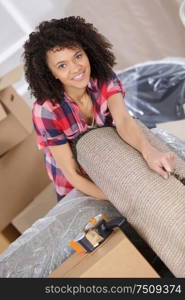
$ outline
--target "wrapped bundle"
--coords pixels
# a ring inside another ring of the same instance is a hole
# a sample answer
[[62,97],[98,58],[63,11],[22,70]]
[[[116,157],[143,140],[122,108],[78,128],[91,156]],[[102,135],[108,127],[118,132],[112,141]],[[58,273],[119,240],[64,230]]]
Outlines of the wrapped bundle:
[[[79,163],[87,173],[91,179],[104,193],[113,205],[130,223],[140,235],[161,259],[176,277],[185,277],[185,244],[184,240],[185,236],[185,186],[183,185],[185,174],[185,162],[178,156],[176,156],[176,172],[167,181],[150,169],[139,152],[122,140],[114,127],[93,128],[79,136],[76,142],[76,158]],[[138,124],[142,129],[153,146],[162,151],[173,151],[160,138],[156,136],[143,124],[137,119]]]

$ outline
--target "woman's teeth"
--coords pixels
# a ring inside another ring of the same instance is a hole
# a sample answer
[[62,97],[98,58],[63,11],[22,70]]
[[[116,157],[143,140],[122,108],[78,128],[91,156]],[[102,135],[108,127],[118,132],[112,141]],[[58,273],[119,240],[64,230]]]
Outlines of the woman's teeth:
[[80,74],[74,77],[73,76],[73,80],[81,80],[83,77],[84,73],[80,73]]

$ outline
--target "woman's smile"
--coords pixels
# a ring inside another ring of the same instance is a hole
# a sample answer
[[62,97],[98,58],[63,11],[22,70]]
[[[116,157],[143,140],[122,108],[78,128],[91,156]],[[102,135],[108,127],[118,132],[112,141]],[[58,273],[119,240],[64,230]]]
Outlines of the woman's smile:
[[85,79],[84,78],[84,74],[85,76],[84,72],[82,72],[72,78],[73,80],[78,81]]

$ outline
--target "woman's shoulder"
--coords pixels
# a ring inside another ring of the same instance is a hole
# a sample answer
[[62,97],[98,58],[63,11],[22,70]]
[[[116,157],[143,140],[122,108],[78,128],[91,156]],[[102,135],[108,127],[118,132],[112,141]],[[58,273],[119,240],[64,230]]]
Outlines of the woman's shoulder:
[[53,104],[51,100],[48,99],[43,101],[44,100],[37,99],[33,104],[32,109],[32,113],[34,114],[38,114],[42,115],[47,113],[49,118],[49,115],[53,115],[56,114],[57,110],[61,110],[61,107],[59,103]]
[[49,111],[53,111],[61,105],[57,104],[59,103],[53,104],[51,100],[47,99],[45,100],[38,99],[33,103],[33,107],[36,109],[42,109],[40,108],[47,109]]
[[106,99],[112,95],[119,92],[123,94],[124,97],[125,95],[125,89],[117,74],[114,72],[113,71],[112,75],[107,82],[104,82],[103,86],[102,84],[102,89],[101,91],[103,95]]
[[[88,86],[92,88],[94,88],[92,87],[98,88],[98,86],[107,86],[112,83],[116,83],[120,82],[120,80],[118,76],[115,71],[112,71],[112,72],[107,80],[102,81],[102,80],[95,78],[91,78],[89,82],[89,85]],[[101,81],[101,85],[100,83]]]

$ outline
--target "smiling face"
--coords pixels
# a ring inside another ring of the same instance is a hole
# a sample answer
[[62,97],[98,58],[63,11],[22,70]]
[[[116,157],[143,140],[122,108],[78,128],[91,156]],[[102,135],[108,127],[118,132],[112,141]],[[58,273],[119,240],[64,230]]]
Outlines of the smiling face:
[[86,88],[89,82],[91,70],[89,60],[85,52],[82,48],[78,47],[72,48],[65,48],[61,49],[56,47],[55,48],[47,52],[47,62],[48,66],[52,73],[54,77],[61,81],[64,87],[64,90],[68,93],[73,93],[76,91],[82,90]]

